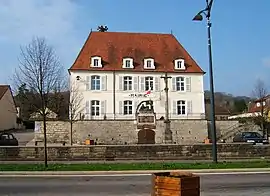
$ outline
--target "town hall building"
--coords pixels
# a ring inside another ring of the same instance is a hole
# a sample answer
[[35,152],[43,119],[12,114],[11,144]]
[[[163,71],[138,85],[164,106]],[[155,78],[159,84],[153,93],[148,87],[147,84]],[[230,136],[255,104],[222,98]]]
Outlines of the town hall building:
[[[168,101],[169,118],[182,120],[191,119],[205,119],[205,111],[203,81],[204,72],[195,61],[172,34],[144,33],[110,32],[91,32],[75,61],[69,70],[70,76],[70,83],[76,84],[83,98],[81,105],[80,117],[86,120],[131,120],[135,119],[135,115],[138,104],[145,100],[149,100],[153,101],[153,107],[156,115],[156,119],[160,119],[164,118],[166,114],[165,107],[166,101]],[[163,78],[167,74],[168,78],[168,100],[166,100],[165,82]]]

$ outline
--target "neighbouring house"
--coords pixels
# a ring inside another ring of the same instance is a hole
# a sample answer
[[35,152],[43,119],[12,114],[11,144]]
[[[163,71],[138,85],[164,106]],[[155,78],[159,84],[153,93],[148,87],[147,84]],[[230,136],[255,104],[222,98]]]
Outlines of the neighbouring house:
[[270,95],[268,95],[263,98],[254,100],[253,102],[249,102],[248,107],[248,113],[261,113],[261,112],[269,109],[270,107]]
[[[224,105],[215,104],[215,119],[218,120],[228,120],[228,118],[231,114],[230,110]],[[209,99],[205,99],[205,108],[206,118],[207,120],[211,120],[211,106],[210,101]]]
[[137,105],[144,100],[153,99],[157,120],[165,116],[165,85],[164,81],[161,77],[167,73],[170,78],[168,79],[169,97],[169,115],[171,119],[205,119],[205,114],[203,80],[204,71],[199,66],[172,34],[136,33],[114,32],[91,32],[74,63],[69,70],[70,76],[70,82],[75,83],[80,86],[83,97],[82,106],[85,119],[134,119]]
[[257,99],[248,103],[248,111],[244,113],[236,115],[230,116],[229,119],[243,118],[247,117],[251,117],[258,116],[262,115],[262,111],[265,114],[269,112],[270,106],[270,95],[268,95],[260,99]]
[[12,129],[16,129],[18,127],[17,122],[17,111],[13,96],[11,89],[9,85],[0,85],[0,131],[8,130]]
[[[56,113],[51,110],[47,108],[46,111],[47,116],[46,114],[46,116],[48,120],[52,119],[56,119],[58,116]],[[30,120],[34,120],[41,119],[42,121],[42,116],[40,112],[38,111],[35,112],[30,115]]]

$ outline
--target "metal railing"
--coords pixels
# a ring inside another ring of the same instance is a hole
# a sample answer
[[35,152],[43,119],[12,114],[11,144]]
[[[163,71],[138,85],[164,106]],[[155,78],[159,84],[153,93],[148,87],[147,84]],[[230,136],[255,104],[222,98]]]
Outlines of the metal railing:
[[[135,113],[128,114],[118,113],[112,114],[114,113],[108,113],[96,115],[92,115],[89,113],[85,113],[84,115],[83,113],[81,120],[134,120],[136,119],[135,114]],[[169,119],[174,120],[183,120],[202,119],[200,120],[205,119],[205,114],[201,113],[192,113],[181,115],[180,115],[169,113]],[[163,118],[165,118],[166,113],[155,113],[156,115],[156,119],[159,120],[163,120]]]

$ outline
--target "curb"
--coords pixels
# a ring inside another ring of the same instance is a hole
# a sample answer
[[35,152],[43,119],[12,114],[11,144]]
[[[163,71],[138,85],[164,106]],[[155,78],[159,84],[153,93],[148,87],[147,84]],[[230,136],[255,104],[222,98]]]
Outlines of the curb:
[[188,172],[200,174],[207,174],[207,173],[211,174],[232,173],[257,173],[255,172],[260,173],[266,172],[264,173],[270,173],[270,168],[250,168],[246,169],[199,169],[195,170],[191,169],[190,170],[186,169],[187,170],[140,170],[118,171],[0,171],[0,177],[3,176],[22,175],[20,176],[34,175],[41,176],[39,175],[47,176],[45,175],[51,176],[56,175],[54,176],[59,176],[59,175],[63,176],[65,175],[70,176],[74,175],[75,176],[81,175],[79,176],[87,175],[85,176],[96,175],[145,175],[149,175],[153,173],[166,172]]

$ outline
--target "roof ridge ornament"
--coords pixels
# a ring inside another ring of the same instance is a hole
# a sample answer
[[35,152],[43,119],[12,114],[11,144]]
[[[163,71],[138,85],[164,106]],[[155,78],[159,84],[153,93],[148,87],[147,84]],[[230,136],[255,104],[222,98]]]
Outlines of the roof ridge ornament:
[[108,31],[108,27],[105,25],[106,26],[101,25],[99,26],[98,26],[97,30],[100,32],[104,32]]

